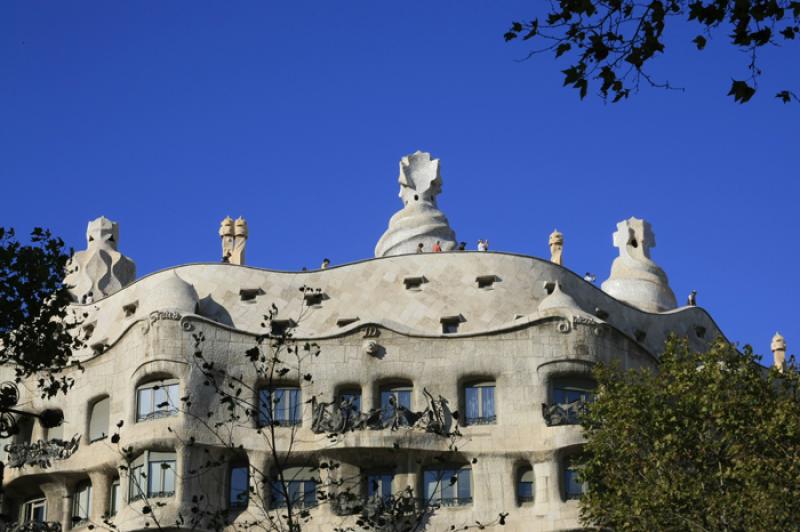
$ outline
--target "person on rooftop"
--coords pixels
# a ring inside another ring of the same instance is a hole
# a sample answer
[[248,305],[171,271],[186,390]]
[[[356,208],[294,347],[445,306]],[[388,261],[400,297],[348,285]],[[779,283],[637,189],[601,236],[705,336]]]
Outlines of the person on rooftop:
[[423,247],[423,243],[420,242],[417,247],[416,249],[416,253],[422,253],[424,252]]
[[432,251],[435,252],[442,252],[441,244],[440,241],[437,240],[433,246],[432,247]]
[[328,258],[324,258],[320,267],[322,269],[326,269],[328,268],[330,264],[330,260]]

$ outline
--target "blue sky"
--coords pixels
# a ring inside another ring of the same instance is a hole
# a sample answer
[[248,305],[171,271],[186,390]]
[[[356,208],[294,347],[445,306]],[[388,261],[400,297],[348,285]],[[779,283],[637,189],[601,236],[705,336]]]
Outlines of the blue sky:
[[658,239],[652,256],[666,271],[680,302],[692,288],[729,337],[766,354],[776,328],[786,336],[790,352],[800,352],[800,321],[795,310],[798,299],[799,105],[782,105],[771,96],[782,88],[800,89],[797,47],[774,48],[763,55],[762,92],[747,106],[736,105],[726,95],[732,77],[745,77],[746,56],[729,49],[719,34],[701,54],[693,50],[691,30],[676,28],[654,73],[686,89],[685,93],[644,89],[630,101],[610,106],[593,97],[581,103],[573,90],[561,88],[563,64],[544,56],[521,62],[526,45],[502,42],[510,21],[533,17],[537,3],[520,1],[286,2],[248,1],[56,2],[6,0],[0,4],[0,178],[3,194],[0,224],[26,230],[35,225],[50,227],[76,249],[83,249],[86,221],[104,214],[121,224],[121,250],[136,261],[140,275],[173,265],[219,258],[218,223],[227,214],[246,217],[249,223],[248,264],[288,271],[317,266],[323,256],[337,263],[369,258],[391,215],[398,209],[398,159],[420,148],[441,159],[444,190],[439,202],[461,241],[489,238],[492,249],[548,257],[547,236],[556,227],[565,234],[565,266],[606,279],[615,253],[610,241],[617,222],[632,215],[651,220]]

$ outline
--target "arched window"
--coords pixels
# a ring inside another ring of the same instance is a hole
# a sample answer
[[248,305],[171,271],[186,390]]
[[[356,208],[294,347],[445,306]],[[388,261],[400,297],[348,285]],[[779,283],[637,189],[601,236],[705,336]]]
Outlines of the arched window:
[[271,484],[271,508],[287,507],[287,496],[293,507],[302,508],[309,508],[317,505],[316,487],[320,482],[317,467],[306,467],[290,467],[283,470],[283,483],[278,476],[273,477]]
[[230,470],[229,493],[229,508],[234,509],[247,508],[249,499],[249,467],[247,463],[236,462],[232,464]]
[[141,385],[137,389],[137,412],[136,421],[143,421],[173,416],[177,415],[180,403],[179,398],[179,381],[174,379],[151,382]]
[[517,475],[517,501],[519,505],[529,503],[534,501],[535,486],[534,481],[534,475],[532,466],[528,465],[519,468]]
[[302,419],[301,396],[300,388],[296,386],[276,386],[263,388],[259,390],[259,417],[258,421],[260,426],[267,426],[271,425],[288,427],[301,425]]
[[168,452],[146,451],[131,464],[129,478],[129,502],[145,498],[170,497],[174,495],[176,483],[176,452]]
[[497,419],[495,405],[495,381],[484,381],[467,385],[464,389],[465,407],[466,412],[465,421],[466,425],[495,424]]
[[75,493],[73,497],[72,520],[73,526],[81,526],[89,521],[92,502],[92,486],[90,481],[83,481],[77,485]]
[[[395,416],[396,410],[401,407],[411,410],[413,385],[408,382],[400,382],[398,383],[384,385],[380,389],[380,401],[381,415],[384,422],[387,422]],[[401,422],[406,421],[402,417]]]
[[471,467],[443,467],[437,468],[425,469],[423,473],[423,491],[425,503],[429,505],[458,506],[472,503],[471,474]]
[[97,401],[92,405],[91,410],[89,426],[89,438],[90,442],[95,442],[103,439],[107,437],[109,424],[109,418],[110,398],[106,397]]

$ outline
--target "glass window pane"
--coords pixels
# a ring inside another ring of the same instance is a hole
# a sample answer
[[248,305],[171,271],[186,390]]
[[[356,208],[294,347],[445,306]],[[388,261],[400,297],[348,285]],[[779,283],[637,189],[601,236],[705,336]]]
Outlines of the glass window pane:
[[110,500],[110,506],[109,511],[111,515],[116,514],[119,508],[120,498],[120,483],[119,479],[115,479],[111,485]]
[[455,498],[456,492],[457,472],[453,470],[443,470],[440,479],[441,498],[445,500],[451,500]]
[[161,462],[150,462],[148,466],[148,471],[147,495],[152,496],[161,491],[163,479],[162,476]]
[[353,411],[357,412],[361,411],[361,391],[351,390],[353,391],[345,391],[340,394],[340,401],[350,400]]
[[485,386],[480,388],[481,389],[482,409],[482,417],[489,419],[495,417],[494,398],[495,386]]
[[89,435],[90,441],[97,441],[107,436],[109,420],[110,398],[107,397],[97,402],[93,405],[90,421]]
[[467,422],[480,416],[479,403],[479,395],[478,388],[470,386],[465,389],[466,407],[466,412]]
[[249,495],[249,468],[246,466],[234,466],[231,470],[229,501],[231,507],[240,507],[247,506]]
[[263,389],[259,391],[259,425],[264,426],[269,425],[271,417],[270,413],[272,409],[271,395],[267,389]]
[[294,422],[297,422],[301,420],[300,397],[300,390],[295,388],[287,390],[289,397],[289,415],[288,419]]
[[471,498],[471,470],[468,468],[464,468],[458,471],[457,495],[461,503],[467,503]]
[[435,500],[436,495],[438,492],[438,471],[434,470],[425,470],[424,473],[424,496],[427,501]]
[[304,481],[304,494],[303,505],[307,508],[313,507],[317,503],[316,494],[316,483],[312,481]]
[[411,407],[411,390],[400,390],[396,392],[398,405],[402,406],[408,409],[412,408]]
[[179,390],[179,385],[176,383],[167,386],[167,394],[170,407],[171,410],[178,410],[180,405]]
[[146,388],[138,390],[137,409],[137,419],[144,419],[153,412],[153,390],[150,388]]

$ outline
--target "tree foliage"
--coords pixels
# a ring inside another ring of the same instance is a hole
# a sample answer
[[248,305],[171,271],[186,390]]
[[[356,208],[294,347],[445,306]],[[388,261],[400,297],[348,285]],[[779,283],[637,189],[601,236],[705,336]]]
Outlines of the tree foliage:
[[[768,45],[776,46],[794,41],[800,34],[800,0],[652,0],[641,2],[630,0],[559,0],[550,3],[549,12],[543,20],[536,18],[528,22],[514,22],[504,36],[507,41],[518,39],[536,43],[529,56],[542,52],[553,52],[556,58],[563,56],[571,58],[572,64],[564,70],[564,84],[578,89],[581,99],[587,95],[590,83],[598,84],[601,97],[617,103],[638,89],[642,80],[655,87],[674,88],[670,83],[654,79],[647,69],[654,59],[665,52],[665,34],[680,18],[697,27],[697,34],[692,41],[698,50],[703,50],[714,33],[728,32],[729,44],[735,49],[746,53],[748,75],[743,79],[733,79],[728,95],[741,104],[749,101],[755,94],[762,71],[757,62],[758,52]],[[774,96],[783,102],[800,101],[796,93],[783,88]]]
[[623,372],[607,367],[596,370],[599,395],[583,419],[587,440],[581,460],[583,478],[589,486],[581,501],[581,516],[586,524],[614,530],[687,530],[694,531],[797,530],[796,502],[800,496],[800,376],[793,366],[782,372],[762,367],[748,346],[740,353],[729,343],[718,339],[706,353],[692,353],[685,340],[670,339],[657,372],[644,369]]
[[71,253],[65,250],[63,241],[44,229],[36,228],[32,231],[29,244],[19,243],[13,230],[0,227],[0,321],[0,365],[12,364],[15,370],[17,381],[36,374],[40,391],[46,396],[52,396],[61,391],[66,391],[71,385],[71,380],[57,374],[69,362],[74,349],[81,347],[81,341],[70,332],[78,325],[78,320],[67,311],[72,298],[63,282],[65,267]]

